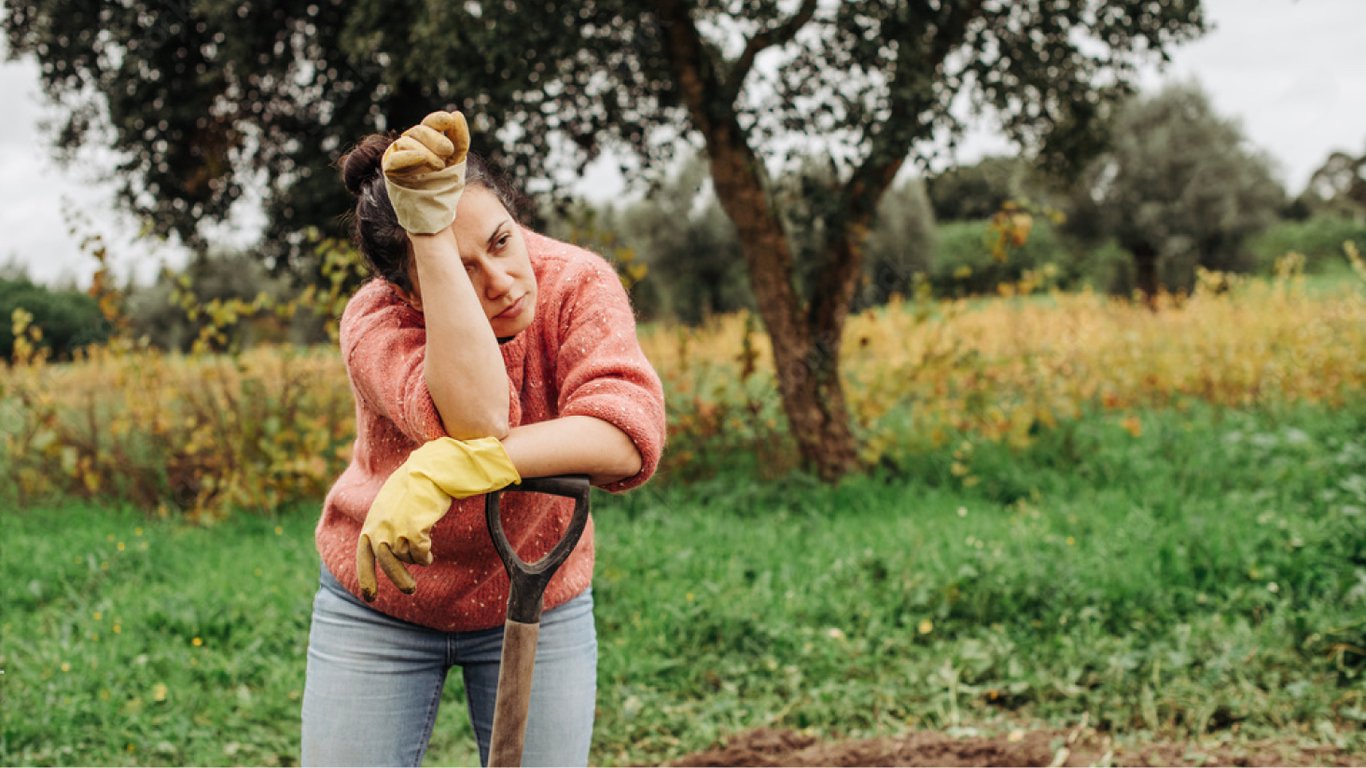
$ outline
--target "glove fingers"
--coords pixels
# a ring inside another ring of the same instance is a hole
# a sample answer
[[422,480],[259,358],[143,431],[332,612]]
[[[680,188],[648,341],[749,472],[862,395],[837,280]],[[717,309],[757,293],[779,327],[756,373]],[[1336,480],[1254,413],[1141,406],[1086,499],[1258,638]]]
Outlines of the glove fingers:
[[463,114],[457,111],[448,112],[438,111],[430,114],[422,120],[422,124],[444,134],[453,146],[453,151],[449,157],[449,163],[453,165],[464,161],[470,144],[470,136],[467,122]]
[[387,152],[383,161],[383,169],[386,175],[406,173],[412,171],[423,171],[431,169],[425,156],[421,153],[413,151],[401,151],[391,146],[391,151]]
[[397,561],[411,563],[412,561],[409,553],[410,549],[409,542],[407,538],[400,536],[390,546],[390,551]]
[[404,131],[403,136],[413,138],[430,150],[436,155],[442,158],[446,158],[452,155],[455,150],[454,145],[448,137],[434,129],[426,125],[419,124]]
[[375,568],[375,558],[368,535],[362,534],[358,540],[357,553],[357,574],[363,599],[372,603],[377,594],[377,580]]
[[393,173],[416,169],[427,170],[440,170],[446,167],[446,162],[420,142],[410,136],[401,136],[387,149],[382,163],[385,173]]
[[396,170],[402,170],[407,168],[413,155],[409,154],[398,157],[401,154],[397,139],[386,148],[382,156],[381,163],[381,169],[386,173]]
[[443,133],[455,124],[455,115],[460,113],[439,110],[430,113],[422,119],[421,124]]
[[378,547],[376,553],[379,565],[391,582],[405,594],[412,594],[415,590],[415,580],[402,564],[396,559],[387,543],[381,542]]
[[430,565],[432,558],[430,551],[430,540],[424,537],[417,540],[411,540],[405,537],[401,537],[393,544],[392,553],[396,559],[406,563],[423,566]]
[[454,125],[444,132],[453,145],[454,151],[450,157],[450,163],[454,165],[465,161],[470,145],[470,134],[466,119],[461,112],[453,112]]

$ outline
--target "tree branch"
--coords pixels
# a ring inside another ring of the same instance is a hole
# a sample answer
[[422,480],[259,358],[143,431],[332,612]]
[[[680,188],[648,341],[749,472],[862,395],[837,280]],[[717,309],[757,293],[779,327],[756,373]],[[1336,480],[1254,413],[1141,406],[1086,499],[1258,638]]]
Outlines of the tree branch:
[[[838,193],[838,214],[828,229],[829,251],[834,257],[825,266],[818,284],[828,288],[813,295],[807,315],[811,328],[828,332],[841,322],[851,304],[861,264],[861,246],[882,197],[898,173],[923,126],[918,123],[920,114],[931,106],[934,75],[950,53],[962,40],[969,23],[981,13],[982,0],[974,0],[939,12],[939,21],[916,23],[910,17],[899,19],[900,33],[887,36],[898,41],[897,59],[888,85],[890,106],[887,119],[873,129],[868,153]],[[936,13],[922,2],[918,9],[928,17]]]
[[[704,137],[709,137],[719,115],[713,106],[723,102],[708,95],[718,93],[722,86],[717,70],[717,62],[703,40],[691,17],[688,5],[678,0],[661,0],[656,9],[661,27],[661,35],[672,72],[684,104],[697,123],[697,127]],[[733,113],[733,105],[726,101],[720,112]]]
[[744,50],[731,66],[722,83],[722,95],[728,103],[733,103],[754,64],[758,54],[773,46],[781,46],[793,39],[799,30],[811,20],[817,7],[817,0],[805,0],[794,15],[778,26],[763,30],[755,34],[747,43]]

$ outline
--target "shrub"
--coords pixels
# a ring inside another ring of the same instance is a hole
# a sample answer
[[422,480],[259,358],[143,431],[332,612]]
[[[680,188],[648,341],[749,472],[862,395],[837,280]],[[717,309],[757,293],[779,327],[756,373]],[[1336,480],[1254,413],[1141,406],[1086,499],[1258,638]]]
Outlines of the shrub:
[[1339,216],[1319,215],[1303,221],[1280,221],[1249,242],[1249,249],[1253,256],[1256,272],[1270,274],[1277,259],[1289,252],[1298,252],[1305,257],[1305,269],[1310,272],[1334,271],[1344,266],[1343,242],[1354,241],[1359,249],[1366,249],[1366,223]]
[[[126,300],[124,309],[135,337],[146,338],[154,345],[163,349],[187,352],[214,319],[195,309],[208,307],[211,303],[249,305],[261,298],[260,306],[281,304],[288,300],[289,288],[285,280],[270,276],[258,254],[242,251],[197,254],[179,273],[164,270],[153,285],[133,291]],[[224,346],[243,348],[259,343],[279,343],[289,340],[289,327],[284,318],[273,317],[263,312],[256,312],[254,316],[235,323],[224,339]]]
[[7,360],[13,356],[15,339],[11,320],[16,309],[22,309],[32,316],[31,322],[43,330],[37,345],[48,350],[54,358],[63,360],[70,359],[75,349],[86,345],[103,341],[110,336],[110,326],[104,319],[95,299],[85,294],[70,290],[56,290],[36,284],[25,278],[0,278],[0,358]]
[[1065,283],[1074,281],[1079,268],[1047,218],[1036,216],[1026,241],[1002,260],[993,251],[996,235],[988,221],[962,221],[945,223],[939,227],[929,277],[930,283],[937,296],[954,297],[997,293],[1001,286],[1017,284],[1031,274],[1040,274],[1049,264],[1053,278]]

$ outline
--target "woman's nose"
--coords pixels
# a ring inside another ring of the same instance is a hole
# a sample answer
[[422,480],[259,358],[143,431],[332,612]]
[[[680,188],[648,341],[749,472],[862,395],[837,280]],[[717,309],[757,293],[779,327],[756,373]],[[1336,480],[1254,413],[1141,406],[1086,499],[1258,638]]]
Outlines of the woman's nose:
[[485,292],[487,298],[493,299],[502,296],[512,288],[515,280],[508,270],[494,265],[486,271]]

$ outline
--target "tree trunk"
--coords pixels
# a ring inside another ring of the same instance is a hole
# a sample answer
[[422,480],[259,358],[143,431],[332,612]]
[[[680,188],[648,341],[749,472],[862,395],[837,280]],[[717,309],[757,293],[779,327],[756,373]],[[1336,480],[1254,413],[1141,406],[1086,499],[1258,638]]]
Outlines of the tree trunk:
[[[839,358],[843,318],[830,328],[815,328],[806,323],[798,295],[791,283],[791,247],[763,189],[735,167],[735,158],[724,152],[712,160],[712,175],[721,204],[738,224],[740,241],[759,311],[773,345],[773,362],[785,413],[804,462],[825,481],[835,481],[858,466],[858,454],[840,379]],[[756,215],[763,210],[769,215]]]
[[789,425],[805,464],[824,480],[832,482],[858,466],[857,451],[839,373],[838,363],[844,316],[822,328],[806,322],[801,301],[792,282],[792,256],[789,242],[763,183],[759,162],[743,143],[709,142],[713,183],[722,206],[735,223],[759,312],[771,339],[778,386]]
[[1158,261],[1158,254],[1156,249],[1147,243],[1137,243],[1131,249],[1135,263],[1135,279],[1136,285],[1143,294],[1144,298],[1150,309],[1157,310],[1157,297],[1160,290],[1160,284],[1157,267]]
[[772,341],[777,380],[789,426],[806,466],[827,481],[835,481],[858,465],[857,450],[837,366],[844,316],[835,317],[832,324],[809,319],[794,285],[791,248],[769,193],[762,163],[749,146],[715,66],[685,8],[675,0],[660,2],[665,44],[675,79],[698,130],[705,138],[713,182],[719,202],[736,227],[760,315]]

